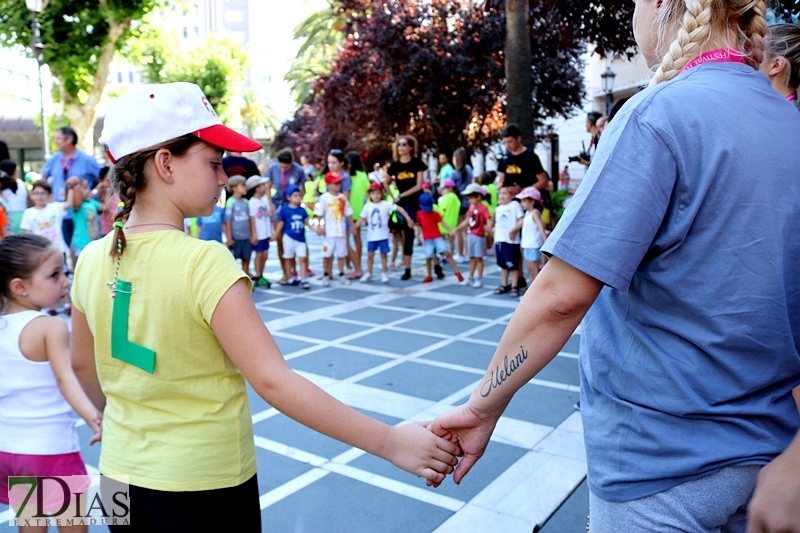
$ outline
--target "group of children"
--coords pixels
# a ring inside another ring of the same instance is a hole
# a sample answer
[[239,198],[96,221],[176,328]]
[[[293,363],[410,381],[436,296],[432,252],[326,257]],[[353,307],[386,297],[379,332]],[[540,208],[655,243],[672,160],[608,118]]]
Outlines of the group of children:
[[[440,196],[435,207],[428,189],[420,198],[424,248],[429,274],[422,282],[432,281],[430,274],[432,263],[439,278],[444,276],[436,260],[437,253],[451,265],[462,286],[483,287],[484,257],[493,252],[501,271],[501,284],[494,292],[499,295],[509,293],[511,297],[518,297],[521,264],[524,259],[532,283],[539,271],[541,256],[540,249],[548,237],[542,218],[541,193],[533,187],[528,187],[514,197],[511,187],[503,187],[498,191],[491,182],[492,190],[480,183],[492,178],[489,173],[484,173],[479,179],[468,185],[460,195],[453,180],[445,179],[440,182]],[[454,260],[456,241],[456,234],[466,230],[466,248],[469,261],[469,274],[466,278],[462,277]],[[461,210],[461,197],[466,198],[469,204],[460,223],[459,218]],[[449,250],[443,240],[438,242],[443,233],[450,238]],[[437,219],[438,228],[434,228],[426,221]],[[425,214],[433,211],[434,215]]]

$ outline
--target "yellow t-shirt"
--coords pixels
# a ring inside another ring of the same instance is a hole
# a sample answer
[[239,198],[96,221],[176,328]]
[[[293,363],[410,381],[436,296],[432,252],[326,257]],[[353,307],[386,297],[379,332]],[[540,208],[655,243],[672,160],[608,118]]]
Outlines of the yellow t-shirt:
[[85,248],[78,263],[71,292],[73,304],[86,318],[93,336],[97,371],[107,402],[104,414],[100,470],[105,475],[129,475],[131,485],[162,491],[195,491],[234,487],[256,474],[256,457],[250,409],[243,377],[221,346],[209,325],[220,298],[239,279],[250,281],[224,246],[214,241],[201,241],[178,231],[170,230],[128,235],[126,248],[122,256],[119,278],[131,283],[133,290],[129,304],[128,340],[156,352],[153,374],[111,356],[111,330],[113,303],[107,283],[114,279],[115,261],[109,254],[113,241],[113,232]]

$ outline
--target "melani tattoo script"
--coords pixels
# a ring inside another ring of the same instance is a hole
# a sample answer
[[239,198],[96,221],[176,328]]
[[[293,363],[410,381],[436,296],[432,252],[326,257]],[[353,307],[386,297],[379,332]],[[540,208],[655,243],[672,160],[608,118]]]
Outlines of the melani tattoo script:
[[520,345],[520,351],[513,359],[509,360],[509,356],[504,356],[504,364],[502,370],[499,365],[495,369],[491,374],[490,379],[485,382],[481,388],[481,396],[486,397],[491,393],[492,389],[499,387],[505,381],[509,378],[511,374],[517,370],[528,357],[528,352]]

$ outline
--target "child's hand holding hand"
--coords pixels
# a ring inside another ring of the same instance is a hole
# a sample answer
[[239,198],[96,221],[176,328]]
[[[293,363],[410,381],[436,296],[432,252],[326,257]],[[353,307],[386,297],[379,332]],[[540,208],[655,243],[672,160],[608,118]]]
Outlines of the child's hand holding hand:
[[429,423],[425,422],[391,427],[387,436],[385,453],[380,455],[398,467],[410,473],[427,479],[429,485],[437,486],[445,479],[446,475],[452,473],[458,461],[457,456],[462,455],[461,449],[455,444],[430,432],[426,428]]
[[320,236],[323,236],[324,234],[324,230],[321,226],[317,226],[314,231]]
[[100,442],[102,437],[102,423],[103,413],[100,411],[96,411],[94,417],[89,421],[87,423],[94,433],[90,439],[88,444],[92,445],[97,442]]
[[258,237],[252,237],[251,240],[251,245],[253,246],[257,246],[259,242],[260,241],[256,238]]

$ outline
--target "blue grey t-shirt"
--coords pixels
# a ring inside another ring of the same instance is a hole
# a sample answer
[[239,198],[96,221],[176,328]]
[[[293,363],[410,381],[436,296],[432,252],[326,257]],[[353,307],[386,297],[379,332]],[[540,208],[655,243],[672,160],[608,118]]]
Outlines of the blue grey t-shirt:
[[583,321],[581,353],[581,403],[591,491],[606,501],[626,501],[646,496],[733,465],[765,464],[784,450],[800,427],[800,419],[791,391],[800,381],[800,113],[772,88],[766,77],[743,64],[709,63],[694,68],[670,82],[646,90],[631,99],[607,127],[587,176],[543,249],[607,285]]

